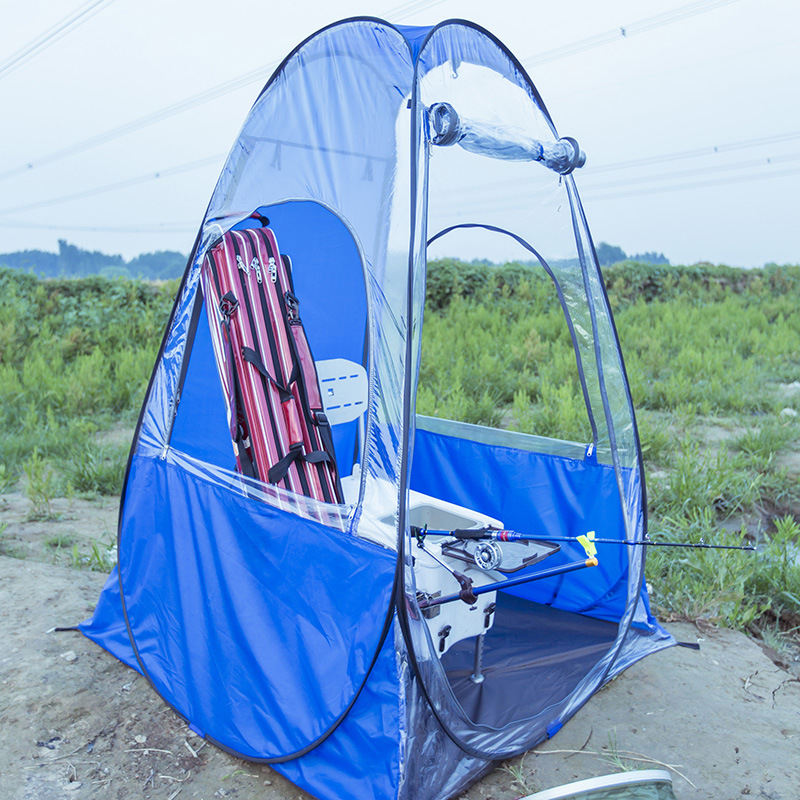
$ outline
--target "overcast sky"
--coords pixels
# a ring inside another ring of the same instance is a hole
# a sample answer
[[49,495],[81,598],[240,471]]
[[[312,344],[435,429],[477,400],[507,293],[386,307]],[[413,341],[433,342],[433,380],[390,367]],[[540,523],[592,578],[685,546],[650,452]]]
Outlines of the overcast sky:
[[[86,248],[130,256],[166,248],[188,253],[224,159],[252,103],[278,61],[311,32],[339,18],[368,14],[401,24],[430,25],[453,16],[473,20],[497,35],[523,62],[549,108],[560,134],[576,137],[588,155],[587,165],[576,177],[594,239],[620,245],[626,252],[661,251],[674,263],[713,262],[744,266],[800,262],[800,2],[796,0],[532,0],[374,0],[368,3],[339,0],[244,1],[122,0],[2,0],[4,26],[0,30],[0,103],[3,110],[0,155],[0,252],[28,249],[56,250],[60,237]],[[44,33],[50,37],[43,47],[34,44]],[[136,129],[119,136],[124,125]],[[71,25],[69,15],[83,14]]]

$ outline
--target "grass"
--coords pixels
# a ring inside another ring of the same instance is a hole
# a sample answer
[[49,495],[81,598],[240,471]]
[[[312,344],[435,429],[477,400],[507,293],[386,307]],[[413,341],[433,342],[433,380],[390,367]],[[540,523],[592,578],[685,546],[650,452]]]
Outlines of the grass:
[[[664,619],[702,619],[743,629],[753,624],[770,606],[770,596],[753,591],[764,561],[749,552],[743,551],[684,550],[675,552],[672,548],[650,548],[646,569],[652,607]],[[689,517],[667,518],[660,521],[661,529],[654,539],[669,539],[692,543],[711,542],[733,545],[746,543],[745,532],[723,536],[717,527],[713,509],[707,508],[693,512]]]
[[679,443],[677,452],[670,461],[671,469],[668,480],[649,494],[649,508],[658,519],[680,516],[688,518],[708,508],[714,508],[718,518],[724,519],[753,505],[759,497],[760,480],[758,475],[747,468],[747,460],[730,452],[724,444],[714,453],[703,452],[700,441],[688,434]]
[[796,420],[790,417],[783,419],[772,417],[767,419],[755,428],[751,428],[744,433],[734,439],[732,444],[735,448],[752,457],[757,457],[767,462],[787,446],[797,440],[800,433]]
[[105,447],[93,444],[76,450],[65,464],[65,472],[66,478],[75,490],[86,495],[115,495],[120,493],[122,488],[122,480],[128,456],[128,447]]
[[57,496],[58,488],[58,479],[51,465],[43,460],[35,446],[33,452],[28,460],[24,463],[23,468],[26,478],[26,492],[30,505],[29,520],[53,519],[56,517],[51,507],[51,501]]
[[616,730],[608,732],[608,744],[603,747],[601,758],[618,772],[628,772],[638,768],[629,760],[625,759],[621,752],[617,742]]
[[[760,555],[699,550],[679,551],[653,548],[648,555],[646,573],[655,612],[665,619],[703,619],[751,631],[771,620],[784,620],[784,629],[800,612],[796,586],[800,578],[797,549],[800,532],[788,524],[800,518],[800,481],[780,461],[800,440],[800,393],[785,394],[780,385],[795,382],[800,374],[800,267],[775,267],[745,271],[722,267],[653,267],[625,263],[607,271],[605,277],[629,377],[647,475],[650,527],[656,536],[689,541],[749,542],[754,534],[763,537]],[[497,425],[499,406],[503,424],[518,430],[568,440],[590,440],[570,337],[552,290],[542,276],[518,264],[495,269],[446,260],[430,264],[418,410],[423,413]],[[461,357],[452,359],[453,342],[458,342]]]
[[72,566],[108,574],[116,564],[116,550],[115,545],[95,539],[90,542],[90,548],[88,553],[81,553],[77,543],[73,544],[71,555]]
[[144,282],[90,278],[75,280],[39,280],[31,275],[0,267],[0,430],[0,464],[4,465],[5,482],[15,483],[34,452],[60,475],[66,471],[61,467],[77,453],[91,447],[98,432],[135,420],[151,371],[176,290],[176,283],[156,286]]
[[0,267],[0,430],[0,495],[11,490],[23,476],[33,520],[52,517],[51,499],[75,492],[85,494],[118,494],[125,465],[122,451],[96,447],[97,434],[123,424],[132,426],[141,403],[176,290],[176,283],[156,286],[143,282],[105,279],[97,277],[74,280],[40,280],[31,275]]
[[[655,612],[666,619],[703,618],[742,629],[774,631],[766,636],[783,636],[800,624],[800,580],[797,554],[800,513],[800,481],[784,459],[797,452],[800,435],[800,393],[790,390],[800,372],[800,266],[773,266],[747,271],[711,266],[657,267],[625,263],[604,272],[631,386],[648,480],[650,526],[654,536],[735,543],[759,537],[759,555],[693,550],[680,554],[652,548],[645,568]],[[53,515],[52,499],[75,492],[83,496],[117,495],[127,455],[124,448],[97,445],[103,432],[134,423],[177,287],[175,283],[158,287],[142,282],[103,279],[45,280],[0,267],[0,496],[23,484],[34,517]],[[570,334],[552,286],[540,270],[519,263],[493,268],[446,259],[429,265],[417,411],[422,413],[586,443],[591,437]],[[47,548],[72,547],[74,565],[105,570],[113,564],[114,548],[98,541],[88,554],[63,541]]]
[[74,534],[64,533],[57,533],[45,539],[45,546],[54,550],[61,550],[61,549],[74,546],[76,542],[76,538]]
[[524,764],[527,753],[517,759],[504,763],[501,769],[511,777],[511,785],[526,795],[531,794],[537,791],[536,786],[532,779],[532,775],[527,774]]
[[12,491],[17,482],[18,476],[14,474],[8,469],[7,465],[3,463],[4,464],[0,464],[0,496]]

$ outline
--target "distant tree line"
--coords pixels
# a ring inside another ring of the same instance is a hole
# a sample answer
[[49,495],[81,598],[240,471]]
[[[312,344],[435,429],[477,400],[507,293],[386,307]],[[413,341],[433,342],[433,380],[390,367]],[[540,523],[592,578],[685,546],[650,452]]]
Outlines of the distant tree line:
[[[627,261],[655,265],[671,265],[663,253],[649,252],[628,255],[621,247],[602,242],[595,246],[600,266],[607,266]],[[550,266],[564,268],[578,266],[577,258],[569,259],[553,259]],[[476,266],[492,266],[493,262],[486,259],[473,259],[470,263]],[[523,261],[519,263],[529,266],[539,266],[537,261]]]
[[167,280],[182,276],[188,257],[176,251],[160,251],[142,254],[128,261],[121,256],[86,250],[60,239],[58,253],[39,250],[26,250],[0,254],[0,265],[23,270],[41,277],[81,277],[98,274],[105,277],[139,278],[153,280]]
[[622,248],[601,241],[596,247],[597,256],[601,266],[607,266],[625,261],[629,261],[657,265],[668,265],[670,263],[663,253],[649,252],[627,255]]
[[[623,262],[634,262],[644,264],[669,266],[670,262],[663,253],[649,252],[628,255],[621,247],[604,242],[600,242],[595,246],[599,264],[604,267]],[[554,259],[551,266],[567,267],[579,265],[576,257],[571,259]],[[535,266],[535,261],[530,263]]]
[[[81,277],[98,274],[110,278],[117,277],[154,280],[167,280],[181,277],[185,268],[188,257],[176,251],[160,251],[142,254],[127,262],[122,256],[86,250],[59,239],[59,253],[37,250],[26,250],[0,254],[0,265],[23,270],[44,277]],[[659,265],[670,265],[667,259],[662,253],[648,252],[628,256],[622,248],[601,241],[596,247],[599,263],[603,266],[629,261]],[[491,266],[492,262],[486,259],[474,259],[471,263],[477,266]],[[568,266],[567,261],[556,261],[552,266]]]

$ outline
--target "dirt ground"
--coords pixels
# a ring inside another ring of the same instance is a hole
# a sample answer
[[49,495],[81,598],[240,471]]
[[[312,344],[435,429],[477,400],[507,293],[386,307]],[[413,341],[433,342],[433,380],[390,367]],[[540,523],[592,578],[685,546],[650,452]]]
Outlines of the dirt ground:
[[[240,761],[203,742],[160,700],[141,677],[77,633],[50,632],[53,627],[74,624],[90,616],[105,578],[101,567],[115,558],[116,501],[58,500],[52,505],[56,520],[27,521],[28,506],[22,495],[9,495],[0,506],[0,582],[0,799],[35,800],[151,798],[161,800],[232,798],[239,800],[305,800],[308,796],[267,767]],[[731,800],[749,797],[784,800],[800,799],[800,662],[777,664],[755,642],[736,632],[678,624],[668,626],[678,639],[701,643],[700,652],[678,647],[652,656],[628,670],[595,696],[555,737],[531,752],[502,765],[462,795],[463,800],[507,800],[575,780],[630,769],[669,769],[677,800]]]

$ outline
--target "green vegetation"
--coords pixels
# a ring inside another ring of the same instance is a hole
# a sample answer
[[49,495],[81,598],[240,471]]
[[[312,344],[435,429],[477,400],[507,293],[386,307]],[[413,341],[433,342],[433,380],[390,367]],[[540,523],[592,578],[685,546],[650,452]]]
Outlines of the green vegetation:
[[117,495],[122,491],[122,481],[127,461],[129,449],[128,445],[116,447],[100,446],[92,444],[86,448],[76,451],[64,465],[67,480],[76,491],[86,494]]
[[[798,450],[800,435],[800,267],[771,266],[748,271],[702,264],[688,267],[622,262],[603,272],[628,369],[646,466],[651,535],[693,541],[758,542],[759,554],[653,548],[648,555],[647,574],[654,611],[664,618],[698,618],[762,632],[764,638],[779,645],[800,622],[800,492]],[[31,516],[48,518],[55,497],[119,493],[127,447],[107,444],[109,431],[133,427],[177,287],[98,277],[41,280],[16,268],[0,270],[0,496],[20,484],[30,500]],[[582,442],[591,440],[570,335],[550,280],[540,268],[523,264],[491,265],[446,259],[430,263],[418,412]],[[79,554],[72,540],[47,541],[50,551],[73,548],[73,564],[104,570],[112,564],[113,547],[98,543],[90,554]]]
[[115,547],[109,543],[102,543],[95,539],[90,542],[89,554],[82,554],[77,544],[74,544],[71,552],[72,566],[105,573],[109,573],[116,563],[116,554]]
[[637,263],[652,265],[667,265],[670,263],[663,253],[649,252],[628,256],[620,247],[611,245],[601,241],[596,247],[596,251],[599,263],[604,267],[626,261],[639,262]]
[[590,436],[569,332],[550,280],[534,268],[512,263],[496,269],[480,265],[463,265],[451,258],[430,264],[427,287],[427,313],[424,326],[423,350],[417,406],[418,413],[493,426],[505,422],[509,427],[549,435],[559,429],[562,438],[586,442]]
[[51,502],[57,494],[58,479],[52,467],[42,459],[36,446],[33,453],[23,467],[26,478],[26,491],[32,508],[28,519],[52,519],[54,515],[51,509]]
[[[800,376],[800,267],[771,266],[749,271],[704,264],[684,268],[624,262],[603,270],[631,385],[646,468],[651,532],[655,539],[736,543],[757,538],[759,554],[654,548],[648,553],[647,574],[654,610],[664,618],[703,618],[729,626],[779,632],[800,625],[800,490],[798,461],[790,471],[784,459],[796,452],[800,433],[800,386],[790,387]],[[418,412],[484,424],[501,424],[530,433],[583,442],[591,440],[568,328],[549,279],[531,265],[508,264],[497,268],[447,259],[430,264]]]
[[8,490],[24,472],[33,516],[49,516],[50,500],[69,491],[118,493],[124,456],[97,444],[97,433],[122,424],[132,427],[148,381],[177,287],[175,283],[160,287],[140,282],[94,277],[77,280],[42,280],[16,270],[0,268],[0,428],[4,432],[0,440],[0,490]]

